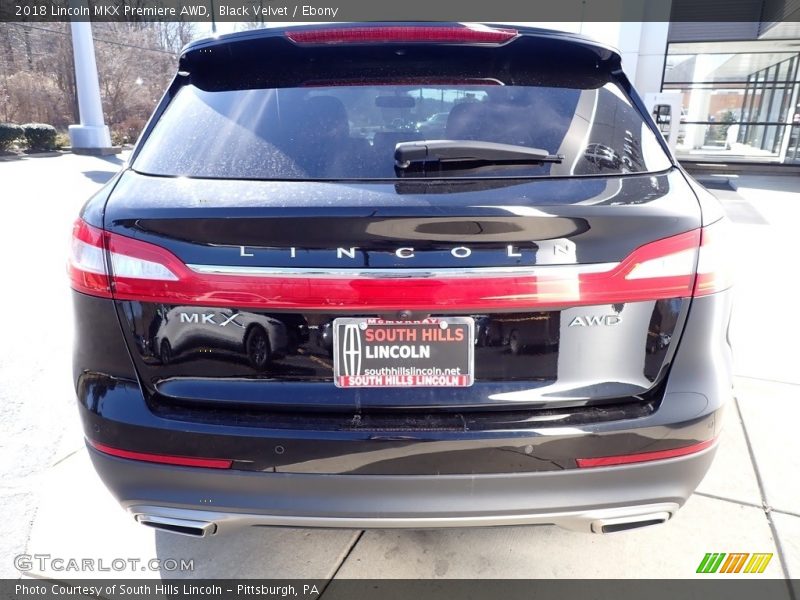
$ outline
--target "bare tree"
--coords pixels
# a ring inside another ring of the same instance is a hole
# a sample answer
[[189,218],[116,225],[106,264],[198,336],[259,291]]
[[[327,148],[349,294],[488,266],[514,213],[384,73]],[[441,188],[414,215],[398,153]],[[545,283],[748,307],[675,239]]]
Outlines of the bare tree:
[[[174,73],[180,49],[195,36],[196,24],[189,22],[158,23],[130,21],[93,23],[93,33],[103,105],[107,121],[117,142],[134,141]],[[0,23],[0,119],[13,122],[44,121],[63,129],[78,120],[70,28],[68,23]]]

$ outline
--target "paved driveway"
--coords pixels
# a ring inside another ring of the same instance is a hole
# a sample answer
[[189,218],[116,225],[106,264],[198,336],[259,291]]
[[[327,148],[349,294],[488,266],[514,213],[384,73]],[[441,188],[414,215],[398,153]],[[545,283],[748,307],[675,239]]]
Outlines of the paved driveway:
[[[775,552],[765,575],[800,578],[800,437],[800,375],[797,346],[800,333],[796,311],[798,292],[796,225],[800,220],[800,185],[795,178],[742,176],[737,191],[719,192],[736,224],[739,281],[732,334],[736,352],[736,402],[731,405],[716,462],[698,490],[675,519],[664,526],[609,536],[591,536],[548,527],[515,527],[434,531],[333,531],[255,528],[232,536],[199,540],[160,533],[136,525],[118,506],[94,474],[84,449],[72,392],[70,371],[71,317],[64,266],[71,223],[83,201],[119,168],[121,160],[64,155],[0,162],[1,249],[4,293],[0,297],[0,468],[0,501],[5,511],[6,532],[0,539],[0,577],[19,577],[11,557],[24,552],[68,559],[126,560],[126,570],[95,575],[142,577],[165,576],[299,578],[364,577],[523,577],[527,578],[692,577],[705,552]],[[141,570],[152,559],[193,560],[193,571]],[[46,562],[33,565],[32,573],[40,576],[77,577]],[[143,561],[133,568],[130,558]]]

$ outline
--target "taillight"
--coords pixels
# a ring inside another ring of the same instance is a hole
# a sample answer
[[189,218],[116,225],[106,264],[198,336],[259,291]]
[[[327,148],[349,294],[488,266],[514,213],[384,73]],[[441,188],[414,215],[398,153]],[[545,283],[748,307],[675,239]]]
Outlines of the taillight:
[[692,296],[702,296],[725,290],[733,284],[732,262],[729,243],[729,226],[727,220],[721,220],[697,230],[648,244],[638,249],[623,262],[636,262],[626,275],[626,280],[631,281],[641,280],[650,282],[659,288],[668,287],[672,281],[682,287],[688,279],[694,280],[691,289]]
[[285,35],[288,39],[297,44],[319,45],[389,43],[397,42],[404,43],[480,44],[498,45],[508,42],[519,35],[516,29],[498,28],[475,24],[457,26],[366,26],[331,28],[300,29],[286,31]]
[[131,286],[156,292],[160,289],[168,290],[162,287],[169,282],[176,282],[180,279],[179,274],[187,271],[185,265],[170,252],[158,246],[130,238],[106,232],[105,234],[106,246],[109,253],[112,283],[115,292]]
[[702,229],[697,269],[697,275],[694,290],[694,296],[703,296],[722,291],[732,286],[734,281],[732,247],[729,222],[725,220],[721,220]]
[[96,296],[111,297],[110,283],[107,271],[104,240],[104,232],[89,225],[81,219],[77,219],[73,226],[70,257],[68,263],[68,271],[72,287],[78,291]]
[[73,227],[72,247],[68,267],[72,287],[78,291],[97,296],[110,297],[112,289],[124,288],[132,282],[135,287],[153,288],[157,294],[159,282],[178,281],[179,277],[170,267],[180,271],[188,271],[182,262],[169,252],[157,246],[122,236],[112,234],[89,225],[81,219],[77,219]]
[[73,288],[84,293],[123,300],[250,308],[368,311],[459,309],[464,310],[554,308],[679,298],[705,295],[728,288],[731,283],[726,252],[722,245],[724,225],[712,225],[659,240],[640,246],[619,263],[556,265],[490,269],[372,270],[344,269],[338,272],[260,267],[184,264],[178,257],[160,246],[97,229],[80,220],[75,224],[70,271]]

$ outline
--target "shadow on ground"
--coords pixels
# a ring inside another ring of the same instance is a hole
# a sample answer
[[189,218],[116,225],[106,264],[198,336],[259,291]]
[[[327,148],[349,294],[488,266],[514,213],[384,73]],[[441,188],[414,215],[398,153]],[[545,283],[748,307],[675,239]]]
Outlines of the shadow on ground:
[[[173,578],[251,578],[255,577],[274,578],[300,578],[329,579],[359,535],[358,530],[312,530],[296,528],[256,527],[234,532],[229,536],[212,537],[201,539],[155,531],[155,552],[162,565],[161,576]],[[180,560],[193,559],[193,569],[180,571]],[[166,572],[165,568],[173,566],[169,559],[177,560],[179,570]]]
[[99,184],[103,184],[109,181],[116,173],[116,171],[109,171],[91,170],[89,171],[83,171],[83,175],[88,178],[92,181]]
[[92,181],[99,184],[104,184],[110,180],[119,170],[124,165],[124,161],[117,155],[110,155],[97,157],[97,159],[107,163],[111,166],[118,168],[111,170],[92,170],[82,171],[83,175]]

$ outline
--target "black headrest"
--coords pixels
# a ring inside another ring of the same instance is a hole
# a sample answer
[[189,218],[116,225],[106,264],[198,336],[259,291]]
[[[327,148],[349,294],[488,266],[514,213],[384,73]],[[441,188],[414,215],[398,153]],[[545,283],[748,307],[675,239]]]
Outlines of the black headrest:
[[462,140],[474,140],[483,138],[483,130],[485,126],[486,114],[485,108],[482,104],[474,103],[461,103],[453,107],[448,117],[445,133],[445,137],[449,139]]
[[333,96],[314,96],[306,99],[303,115],[307,129],[314,131],[318,134],[341,137],[349,136],[349,123],[346,110],[341,100]]

